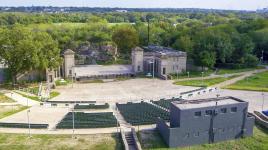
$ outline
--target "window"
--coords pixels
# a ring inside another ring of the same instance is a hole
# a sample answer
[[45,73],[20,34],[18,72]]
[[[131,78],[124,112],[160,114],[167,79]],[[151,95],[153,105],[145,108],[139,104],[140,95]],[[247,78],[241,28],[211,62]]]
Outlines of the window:
[[231,112],[237,112],[237,107],[232,107],[231,110]]
[[69,70],[69,75],[72,75],[72,70]]
[[194,137],[198,137],[199,136],[199,132],[195,132],[197,133],[194,133]]
[[175,66],[173,66],[173,72],[175,70]]
[[207,110],[205,111],[206,115],[212,115],[212,110]]
[[220,111],[222,113],[226,113],[227,111],[227,109],[225,108],[221,108]]
[[138,71],[140,71],[140,66],[138,66]]
[[194,115],[197,117],[200,117],[201,115],[201,111],[198,111],[197,113],[196,111]]

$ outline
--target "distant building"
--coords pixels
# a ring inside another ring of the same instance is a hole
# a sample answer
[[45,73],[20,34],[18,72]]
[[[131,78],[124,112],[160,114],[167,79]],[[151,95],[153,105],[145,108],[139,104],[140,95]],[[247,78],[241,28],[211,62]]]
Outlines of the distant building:
[[107,66],[97,65],[75,65],[75,53],[71,50],[66,50],[64,53],[64,65],[63,71],[66,78],[70,77],[74,77],[78,80],[103,79],[107,79],[119,77],[124,76],[134,76],[138,74],[144,74],[150,76],[154,76],[159,77],[163,79],[167,79],[169,74],[176,73],[180,73],[186,69],[186,64],[187,56],[186,52],[178,51],[170,48],[158,46],[152,46],[154,45],[142,48],[137,47],[132,50],[132,64],[128,65],[111,65]]
[[116,12],[127,13],[129,11],[127,10],[116,10]]
[[170,114],[170,124],[167,123],[160,119],[157,124],[157,128],[160,133],[168,146],[171,147],[180,147],[201,144],[211,143],[228,140],[235,139],[247,136],[251,136],[253,134],[254,118],[253,116],[249,116],[248,112],[248,102],[243,101],[239,99],[232,97],[222,97],[220,98],[202,99],[196,100],[192,100],[176,101],[171,103]]

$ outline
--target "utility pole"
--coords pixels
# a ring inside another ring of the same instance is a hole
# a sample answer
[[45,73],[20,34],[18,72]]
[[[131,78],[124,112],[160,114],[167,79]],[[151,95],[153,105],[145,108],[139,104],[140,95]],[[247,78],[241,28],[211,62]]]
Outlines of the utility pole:
[[150,41],[150,20],[151,19],[147,18],[148,27],[148,31],[147,35],[148,33],[147,37],[148,39],[147,44],[149,47]]
[[28,127],[28,131],[29,139],[31,136],[31,131],[30,133],[31,128],[30,123],[29,112],[30,114],[30,110],[31,109],[27,110],[27,115]]

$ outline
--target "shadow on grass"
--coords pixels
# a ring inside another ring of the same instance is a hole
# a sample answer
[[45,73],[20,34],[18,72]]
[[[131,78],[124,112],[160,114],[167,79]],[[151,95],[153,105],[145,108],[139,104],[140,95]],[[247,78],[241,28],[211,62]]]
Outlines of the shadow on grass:
[[123,142],[121,136],[121,134],[120,133],[116,133],[112,135],[112,138],[116,141],[115,150],[124,150],[124,147]]

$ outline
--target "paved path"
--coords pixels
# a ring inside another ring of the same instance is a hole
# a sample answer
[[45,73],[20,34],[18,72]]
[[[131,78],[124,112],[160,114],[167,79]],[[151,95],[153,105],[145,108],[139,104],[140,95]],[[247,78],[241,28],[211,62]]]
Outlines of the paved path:
[[182,81],[195,80],[210,79],[220,77],[226,77],[236,75],[250,75],[254,73],[266,71],[268,70],[267,68],[265,69],[258,69],[250,71],[235,73],[229,74],[225,74],[217,75],[213,74],[209,76],[203,77],[203,78],[201,77],[187,78],[175,80],[173,81]]
[[246,78],[255,74],[256,73],[258,73],[263,72],[268,70],[268,69],[264,69],[260,70],[257,70],[243,73],[243,74],[240,75],[242,76],[239,76],[230,80],[225,81],[215,85],[212,86],[214,87],[222,87],[233,84],[238,81],[241,80],[245,79]]
[[6,96],[14,100],[18,103],[24,106],[31,106],[38,105],[39,103],[39,102],[32,100],[28,98],[26,98],[14,92],[10,92],[10,91],[6,93],[5,92],[5,96]]

